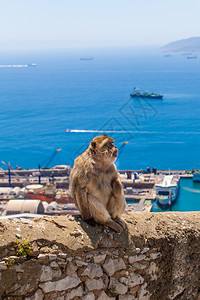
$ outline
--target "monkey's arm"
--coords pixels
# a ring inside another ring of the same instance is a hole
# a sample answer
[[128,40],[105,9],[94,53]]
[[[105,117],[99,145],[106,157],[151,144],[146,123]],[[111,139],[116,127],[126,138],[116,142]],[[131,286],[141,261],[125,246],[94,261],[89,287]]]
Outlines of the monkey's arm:
[[86,187],[79,187],[81,188],[77,188],[75,192],[75,196],[78,208],[79,208],[81,214],[83,219],[86,220],[92,219],[91,218],[91,216],[89,210],[88,200],[88,196],[87,192]]
[[112,192],[113,197],[116,198],[120,197],[122,192],[122,185],[121,181],[119,177],[115,178],[113,178],[111,182]]

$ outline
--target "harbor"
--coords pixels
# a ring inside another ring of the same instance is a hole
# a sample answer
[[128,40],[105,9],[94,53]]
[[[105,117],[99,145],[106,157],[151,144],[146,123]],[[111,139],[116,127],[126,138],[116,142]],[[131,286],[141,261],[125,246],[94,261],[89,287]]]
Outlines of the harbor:
[[[40,169],[42,170],[34,169],[0,170],[0,214],[5,215],[6,206],[10,200],[38,200],[42,202],[44,207],[44,214],[49,215],[56,215],[75,214],[79,213],[69,195],[69,178],[71,167],[67,165],[59,165],[52,168]],[[192,171],[188,170],[158,170],[155,168],[146,168],[146,170],[119,170],[119,174],[123,185],[124,193],[127,204],[126,211],[145,211],[147,212],[154,211],[158,201],[158,194],[157,189],[158,183],[164,181],[167,177],[183,180],[192,180],[193,176]],[[165,202],[162,208],[170,210],[173,209],[174,203],[170,203],[173,198],[173,190],[169,189],[166,193],[166,187],[163,195],[159,198],[165,198]],[[177,194],[175,198],[179,195],[177,190]]]

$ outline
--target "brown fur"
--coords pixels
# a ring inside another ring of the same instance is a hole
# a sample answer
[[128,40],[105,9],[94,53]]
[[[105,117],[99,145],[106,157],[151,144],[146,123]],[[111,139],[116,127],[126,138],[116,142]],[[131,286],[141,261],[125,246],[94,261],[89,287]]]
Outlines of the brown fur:
[[117,157],[117,148],[113,145],[114,140],[106,135],[102,135],[94,138],[91,142],[87,150],[75,159],[74,166],[70,175],[70,193],[80,211],[82,217],[86,222],[92,219],[96,222],[107,226],[120,233],[125,227],[125,223],[121,218],[121,216],[124,211],[126,202],[125,202],[122,185],[120,179],[117,169],[114,163]]

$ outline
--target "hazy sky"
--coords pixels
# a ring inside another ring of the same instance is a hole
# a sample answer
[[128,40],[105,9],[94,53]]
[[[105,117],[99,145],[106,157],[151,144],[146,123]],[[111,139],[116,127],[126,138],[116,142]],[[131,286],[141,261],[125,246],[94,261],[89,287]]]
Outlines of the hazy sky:
[[14,0],[1,0],[0,5],[0,50],[9,49],[32,49],[87,47],[133,46],[144,46],[149,45],[161,46],[169,42],[194,36],[200,36],[200,0],[101,0]]

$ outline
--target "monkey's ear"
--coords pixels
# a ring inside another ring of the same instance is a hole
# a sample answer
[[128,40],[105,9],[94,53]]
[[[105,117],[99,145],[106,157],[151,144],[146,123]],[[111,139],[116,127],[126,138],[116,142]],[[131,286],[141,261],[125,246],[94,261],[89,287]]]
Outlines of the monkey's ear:
[[91,140],[91,144],[90,142],[92,148],[95,149],[96,147],[96,142],[92,141]]

